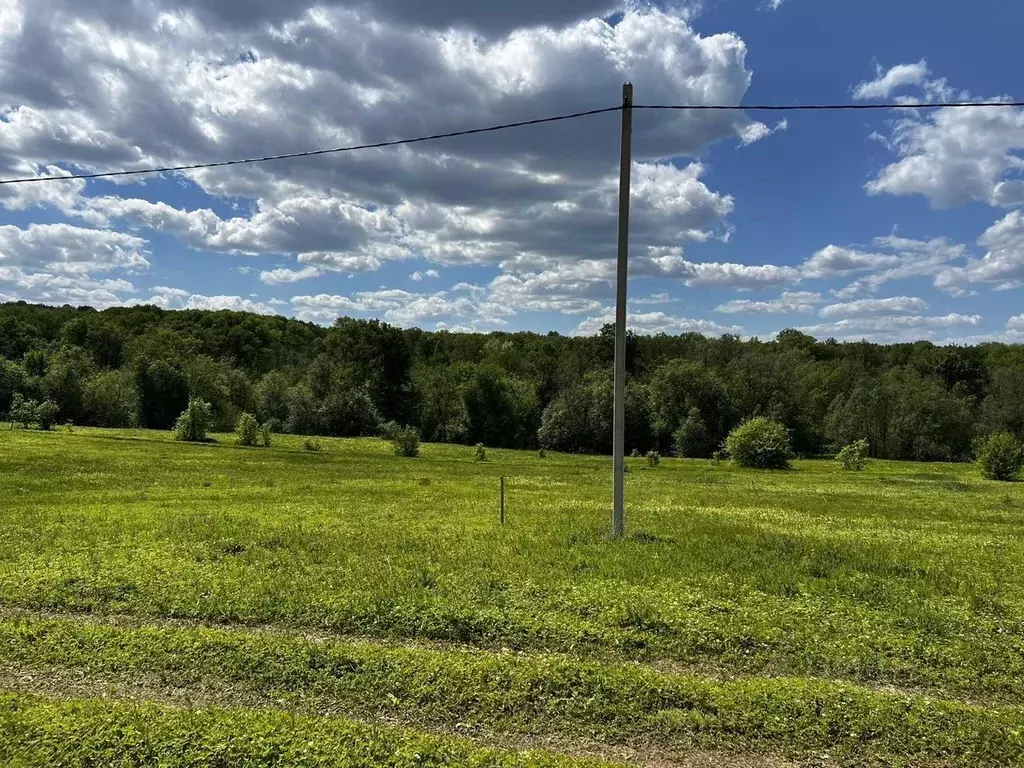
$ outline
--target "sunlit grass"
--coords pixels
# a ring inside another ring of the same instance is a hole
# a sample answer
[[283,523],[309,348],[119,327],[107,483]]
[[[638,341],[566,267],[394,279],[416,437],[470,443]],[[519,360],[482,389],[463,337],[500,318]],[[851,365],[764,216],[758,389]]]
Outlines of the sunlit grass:
[[[626,541],[610,541],[611,466],[605,458],[493,450],[479,463],[472,447],[424,445],[420,459],[396,458],[389,443],[372,440],[323,440],[324,452],[306,452],[300,438],[276,437],[272,449],[241,449],[226,434],[214,445],[177,445],[164,433],[76,429],[73,433],[0,433],[0,605],[35,610],[177,618],[461,644],[610,662],[637,661],[714,676],[811,677],[912,690],[951,699],[1024,706],[1024,486],[983,481],[970,466],[874,463],[863,473],[845,473],[830,461],[804,461],[788,472],[739,471],[725,463],[667,460],[653,469],[642,459],[630,461]],[[507,525],[499,525],[499,477],[507,477]]]

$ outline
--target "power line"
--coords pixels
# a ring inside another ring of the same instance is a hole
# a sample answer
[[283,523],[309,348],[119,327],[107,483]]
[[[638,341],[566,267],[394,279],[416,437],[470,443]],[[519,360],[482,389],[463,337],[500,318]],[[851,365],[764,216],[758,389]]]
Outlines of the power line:
[[431,141],[485,133],[570,120],[607,113],[621,111],[621,106],[606,108],[479,128],[412,138],[357,145],[297,152],[250,158],[172,166],[84,174],[60,175],[0,180],[0,185],[21,184],[25,183],[105,178],[197,170],[298,158],[302,158],[422,143]]
[[632,109],[641,110],[715,111],[842,111],[865,110],[924,109],[1012,107],[1024,107],[1024,102],[961,102],[861,104],[857,103],[835,104],[766,105],[634,105]]
[[[412,138],[239,159],[171,166],[81,174],[42,176],[0,180],[0,186],[7,185],[57,181],[84,180],[179,172],[327,155],[416,144],[439,140],[559,122],[619,111],[623,109],[622,105],[530,120]],[[684,111],[844,111],[864,110],[921,109],[928,110],[958,108],[1024,107],[1024,102],[989,102],[892,103],[864,104],[732,105],[634,105],[632,109],[641,110]]]

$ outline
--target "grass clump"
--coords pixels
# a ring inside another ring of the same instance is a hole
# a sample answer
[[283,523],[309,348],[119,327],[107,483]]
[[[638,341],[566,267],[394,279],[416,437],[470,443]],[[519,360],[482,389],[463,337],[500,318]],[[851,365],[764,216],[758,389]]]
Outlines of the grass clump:
[[1018,479],[1024,464],[1024,448],[1014,436],[1005,432],[993,434],[980,440],[976,447],[977,465],[985,479],[999,481],[1012,481]]
[[838,455],[837,460],[844,470],[851,471],[863,471],[866,467],[868,462],[870,447],[868,440],[862,439],[851,444],[842,449]]
[[788,469],[793,455],[788,432],[782,424],[768,419],[759,417],[747,421],[732,431],[726,440],[726,449],[735,464],[745,468],[770,469]]
[[420,444],[421,440],[419,432],[415,427],[409,426],[405,426],[395,430],[391,439],[394,450],[396,456],[408,458],[417,458],[420,453]]
[[210,404],[200,399],[191,399],[187,408],[178,418],[173,431],[174,439],[181,442],[188,442],[199,443],[208,441],[208,433],[212,424],[212,408]]
[[475,450],[475,462],[486,462],[488,459],[486,448],[483,443],[477,443]]
[[312,437],[306,437],[303,442],[304,451],[317,453],[323,451],[323,446],[320,440]]

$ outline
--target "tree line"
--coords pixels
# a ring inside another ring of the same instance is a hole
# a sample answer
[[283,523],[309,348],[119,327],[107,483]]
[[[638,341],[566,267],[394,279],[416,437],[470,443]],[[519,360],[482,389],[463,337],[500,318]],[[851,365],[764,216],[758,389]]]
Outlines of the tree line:
[[[39,306],[19,302],[0,305],[0,413],[9,413],[16,402],[52,402],[60,424],[171,429],[192,398],[210,403],[213,429],[232,432],[242,413],[251,413],[276,432],[326,436],[380,435],[389,424],[416,427],[425,441],[593,453],[611,452],[613,328],[591,337],[510,333],[470,334],[399,329],[380,322],[340,318],[330,329],[292,319],[227,311],[165,310],[151,306],[107,309]],[[874,457],[926,461],[968,460],[976,437],[1004,431],[1024,440],[1024,346],[992,343],[974,347],[822,341],[790,329],[771,342],[691,334],[628,337],[627,450],[710,458],[735,426],[757,416],[779,421],[788,429],[793,449],[801,455],[826,454],[865,438]]]

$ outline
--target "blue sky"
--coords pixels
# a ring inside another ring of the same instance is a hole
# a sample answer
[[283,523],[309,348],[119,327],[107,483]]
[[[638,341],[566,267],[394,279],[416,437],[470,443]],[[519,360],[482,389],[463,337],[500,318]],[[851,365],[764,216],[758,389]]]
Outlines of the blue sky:
[[[615,104],[623,80],[633,80],[638,103],[780,104],[1021,98],[1017,33],[1024,19],[1020,4],[980,0],[971,5],[898,3],[729,0],[622,8],[601,0],[491,4],[457,0],[239,4],[238,0],[159,0],[143,3],[0,0],[0,178],[213,161],[449,131]],[[126,183],[72,181],[0,187],[0,298],[55,303],[249,309],[329,323],[342,314],[425,328],[592,333],[613,315],[618,115],[610,114],[554,125],[365,153],[134,179]],[[1024,339],[1024,181],[1024,111],[1003,109],[818,113],[636,113],[630,321],[639,332],[729,332],[765,338],[793,326],[823,338],[968,342]]]

